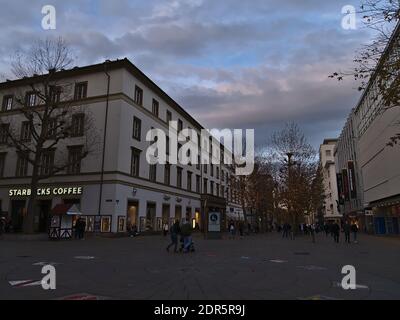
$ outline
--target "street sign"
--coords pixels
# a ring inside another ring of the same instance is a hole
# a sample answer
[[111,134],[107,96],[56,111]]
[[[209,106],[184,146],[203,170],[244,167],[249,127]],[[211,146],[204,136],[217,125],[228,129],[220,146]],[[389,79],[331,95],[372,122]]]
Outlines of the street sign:
[[220,218],[221,220],[220,212],[209,212],[209,216],[208,231],[211,232],[220,232],[221,230],[221,225]]

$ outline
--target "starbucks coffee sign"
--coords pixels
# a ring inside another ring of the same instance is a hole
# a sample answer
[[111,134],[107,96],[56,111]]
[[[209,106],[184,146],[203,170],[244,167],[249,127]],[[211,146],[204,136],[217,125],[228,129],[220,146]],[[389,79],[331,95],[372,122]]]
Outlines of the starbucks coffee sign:
[[[37,191],[37,196],[55,196],[76,195],[82,195],[83,189],[82,187],[47,187],[45,188],[38,188]],[[31,189],[29,188],[18,188],[14,189],[10,189],[9,192],[9,196],[11,197],[22,196],[30,196],[31,194]]]

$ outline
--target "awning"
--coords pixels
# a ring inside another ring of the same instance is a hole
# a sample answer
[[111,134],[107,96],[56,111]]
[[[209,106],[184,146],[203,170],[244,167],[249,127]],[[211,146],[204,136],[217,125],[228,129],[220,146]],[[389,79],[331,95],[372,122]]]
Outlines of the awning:
[[82,215],[82,214],[74,204],[57,204],[52,210],[52,215],[60,216],[63,215]]

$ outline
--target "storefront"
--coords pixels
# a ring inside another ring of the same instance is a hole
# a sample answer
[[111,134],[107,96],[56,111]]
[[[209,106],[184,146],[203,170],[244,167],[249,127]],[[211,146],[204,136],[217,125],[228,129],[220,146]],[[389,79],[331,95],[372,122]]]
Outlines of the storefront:
[[400,196],[372,203],[373,223],[375,234],[380,235],[396,235],[400,234]]

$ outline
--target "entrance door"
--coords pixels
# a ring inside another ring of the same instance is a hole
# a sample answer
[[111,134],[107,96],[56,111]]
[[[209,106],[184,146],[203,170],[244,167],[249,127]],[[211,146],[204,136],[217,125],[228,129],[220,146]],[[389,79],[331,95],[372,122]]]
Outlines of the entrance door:
[[170,216],[170,205],[168,204],[163,204],[162,209],[162,224],[164,225],[165,223],[169,224],[170,218],[169,220]]
[[175,220],[179,221],[181,224],[182,216],[182,207],[177,205],[175,207]]
[[19,232],[22,230],[23,216],[23,212],[25,209],[26,205],[26,201],[24,200],[13,200],[11,203],[11,213],[12,225],[14,232]]
[[48,230],[50,219],[50,213],[52,201],[50,200],[41,200],[43,201],[39,201],[38,206],[39,211],[38,228],[38,232],[45,233],[43,232],[48,232]]
[[138,217],[139,203],[136,201],[130,201],[128,202],[127,211],[127,220],[126,224],[128,229],[133,226],[139,227],[138,226]]
[[386,234],[386,231],[385,218],[381,217],[378,217],[374,219],[375,229],[375,233],[380,235],[385,234]]
[[157,230],[156,229],[156,204],[154,203],[147,203],[146,220],[146,230],[151,231]]

